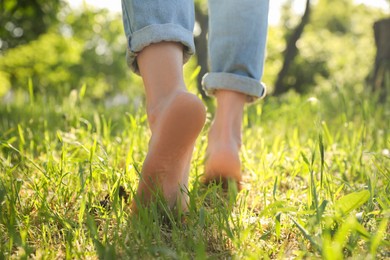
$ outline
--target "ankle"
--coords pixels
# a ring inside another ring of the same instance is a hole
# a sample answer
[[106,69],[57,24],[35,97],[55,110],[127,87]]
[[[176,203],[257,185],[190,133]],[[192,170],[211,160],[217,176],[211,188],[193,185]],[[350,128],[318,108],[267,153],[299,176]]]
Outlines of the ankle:
[[235,149],[239,150],[241,146],[241,139],[242,141],[241,132],[241,125],[237,126],[234,126],[230,124],[229,125],[221,123],[214,121],[210,129],[208,134],[208,138],[209,148],[217,146],[221,147],[222,146],[228,146]]
[[246,100],[246,95],[241,93],[232,91],[224,90],[220,90],[216,92],[217,103],[217,107],[215,115],[215,119],[212,125],[210,133],[213,138],[219,137],[228,141],[230,141],[225,139],[232,139],[239,147],[241,144],[241,129],[243,113]]

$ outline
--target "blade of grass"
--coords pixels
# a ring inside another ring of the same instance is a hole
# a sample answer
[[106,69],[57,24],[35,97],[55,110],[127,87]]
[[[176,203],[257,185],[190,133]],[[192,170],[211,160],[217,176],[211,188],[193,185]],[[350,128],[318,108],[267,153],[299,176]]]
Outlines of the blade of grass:
[[314,239],[305,228],[298,223],[294,218],[289,215],[288,215],[289,217],[301,232],[303,235],[311,244],[320,254],[322,254],[322,250],[321,247]]

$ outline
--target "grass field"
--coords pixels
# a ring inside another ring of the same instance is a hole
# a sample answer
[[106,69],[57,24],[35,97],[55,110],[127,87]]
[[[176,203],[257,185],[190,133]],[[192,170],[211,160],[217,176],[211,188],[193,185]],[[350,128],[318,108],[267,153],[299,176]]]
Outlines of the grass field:
[[244,124],[242,156],[245,187],[238,195],[233,189],[223,196],[219,186],[204,187],[200,185],[206,146],[206,135],[211,115],[197,143],[191,170],[189,212],[184,221],[177,221],[168,211],[162,219],[160,212],[163,207],[159,201],[149,209],[141,211],[139,217],[129,216],[128,200],[136,186],[150,136],[143,107],[131,104],[106,107],[104,102],[91,101],[84,94],[89,92],[85,87],[72,91],[68,97],[62,98],[35,96],[30,85],[30,94],[11,103],[1,103],[0,109],[0,258],[87,259],[103,258],[148,259],[156,257],[164,259],[222,259],[229,258],[260,259],[311,258],[342,259],[390,258],[390,109],[388,104],[379,104],[367,93],[356,94],[336,87],[331,91],[301,96],[291,93],[279,99],[270,97],[256,105],[247,108]]

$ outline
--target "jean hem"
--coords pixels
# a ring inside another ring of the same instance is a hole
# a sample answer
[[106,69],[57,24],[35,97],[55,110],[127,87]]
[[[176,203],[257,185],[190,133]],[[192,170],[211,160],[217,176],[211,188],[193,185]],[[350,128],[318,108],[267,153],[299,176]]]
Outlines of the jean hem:
[[219,72],[212,72],[205,75],[202,80],[202,84],[204,89],[209,96],[213,96],[217,90],[229,90],[239,92],[247,95],[247,102],[253,102],[257,100],[265,97],[266,93],[266,88],[265,84],[251,78],[231,73]]
[[131,36],[128,39],[128,46],[126,54],[126,58],[128,66],[137,74],[139,74],[139,68],[136,59],[138,53],[143,49],[151,44],[166,41],[178,42],[182,43],[184,47],[183,60],[183,64],[186,63],[195,52],[195,46],[192,32],[178,25],[174,24],[154,24],[145,27],[137,31],[133,32]]

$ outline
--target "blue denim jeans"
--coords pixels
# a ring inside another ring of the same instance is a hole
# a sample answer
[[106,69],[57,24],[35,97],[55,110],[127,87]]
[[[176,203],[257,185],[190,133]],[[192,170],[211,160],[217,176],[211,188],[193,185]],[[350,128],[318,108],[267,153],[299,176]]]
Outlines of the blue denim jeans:
[[[269,0],[209,0],[209,31],[208,40],[210,64],[210,72],[203,77],[203,87],[210,96],[218,89],[222,89],[236,91],[247,95],[250,102],[265,95],[265,86],[260,82],[263,72],[268,21]],[[183,43],[184,49],[184,64],[195,51],[193,36],[194,20],[194,5],[192,0],[122,0],[123,20],[128,43],[127,55],[127,63],[134,72],[139,73],[136,57],[143,48],[153,43],[164,41],[171,41]]]

